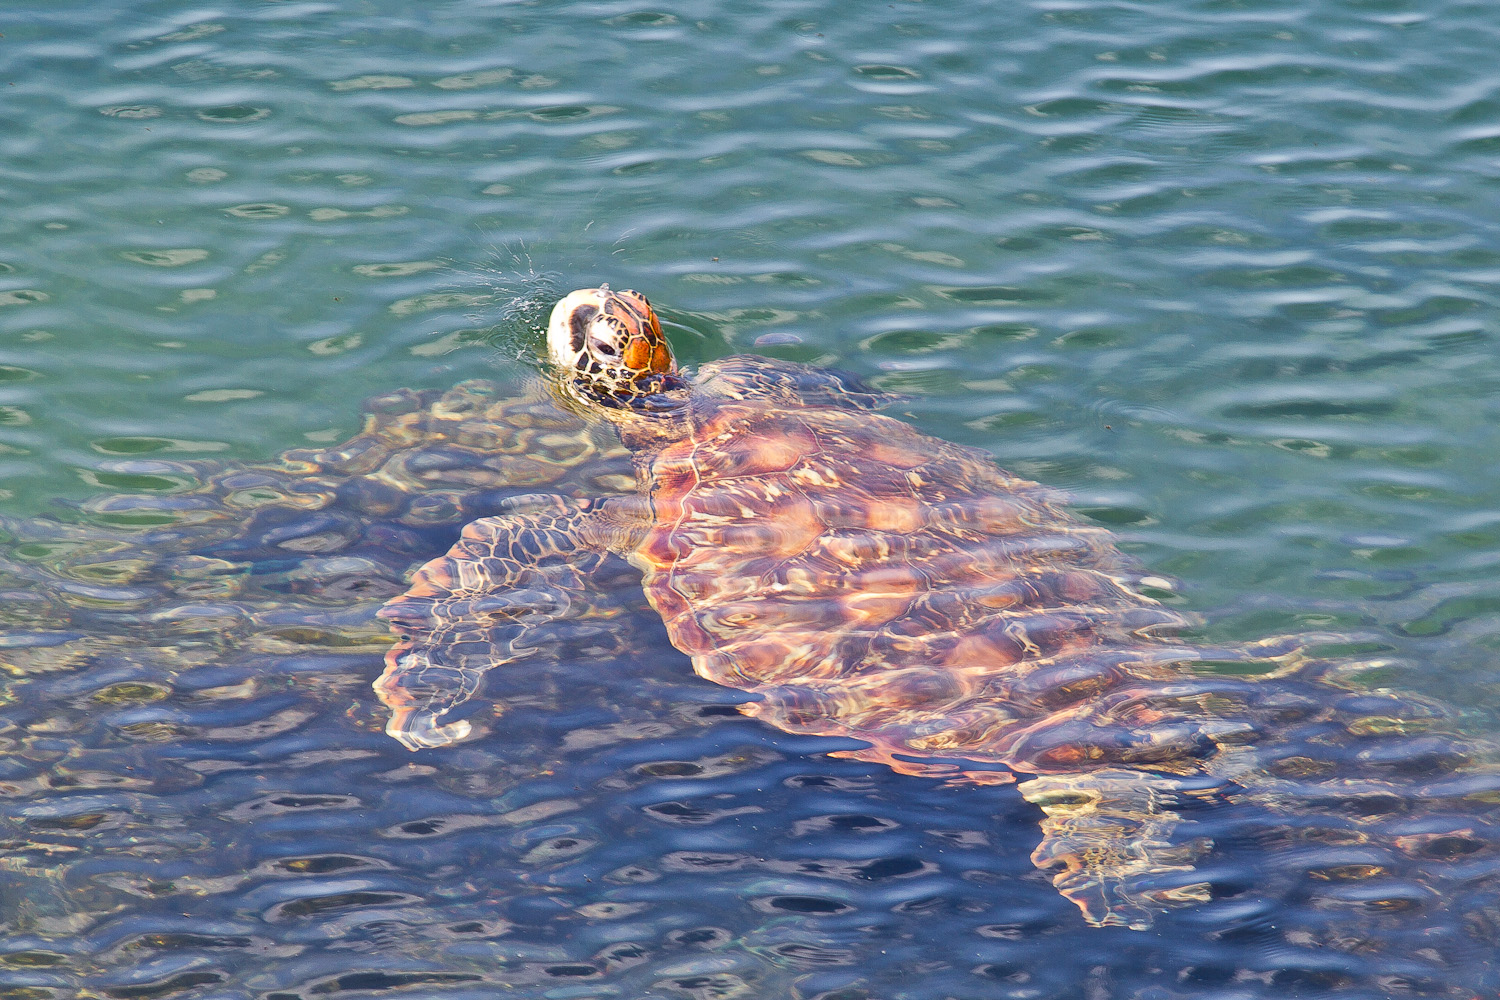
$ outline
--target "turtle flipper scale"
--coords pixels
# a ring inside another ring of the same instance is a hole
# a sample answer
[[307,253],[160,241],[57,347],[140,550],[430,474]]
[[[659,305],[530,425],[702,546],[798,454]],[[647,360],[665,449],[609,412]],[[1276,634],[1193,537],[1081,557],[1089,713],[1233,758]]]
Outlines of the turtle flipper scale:
[[1156,913],[1169,908],[1209,901],[1210,887],[1195,876],[1195,862],[1212,844],[1203,838],[1185,840],[1173,834],[1184,820],[1178,808],[1184,799],[1215,794],[1217,782],[1205,778],[1182,779],[1148,772],[1105,769],[1100,771],[1035,777],[1016,786],[1025,799],[1043,810],[1043,839],[1032,855],[1033,864],[1050,874],[1058,891],[1078,906],[1087,922],[1095,926],[1123,926],[1142,931],[1150,926]]
[[539,495],[514,498],[506,504],[511,512],[471,522],[449,552],[417,569],[406,592],[387,603],[378,614],[389,622],[399,639],[386,655],[386,669],[372,686],[391,714],[385,731],[411,750],[452,744],[470,735],[471,725],[463,720],[442,724],[438,720],[474,696],[486,671],[534,654],[541,627],[564,616],[585,587],[588,574],[607,553],[620,530],[614,504]]

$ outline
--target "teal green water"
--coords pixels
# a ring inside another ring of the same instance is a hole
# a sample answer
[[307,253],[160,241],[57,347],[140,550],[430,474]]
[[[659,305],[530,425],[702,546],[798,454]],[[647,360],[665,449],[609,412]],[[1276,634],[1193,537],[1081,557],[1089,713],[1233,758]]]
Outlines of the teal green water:
[[694,359],[745,349],[841,365],[918,395],[916,420],[938,435],[991,448],[1007,467],[1069,490],[1144,543],[1154,567],[1192,577],[1194,599],[1211,608],[1247,593],[1349,603],[1422,583],[1451,589],[1474,640],[1495,639],[1491,552],[1496,548],[1496,304],[1500,106],[1488,65],[1497,22],[1477,4],[1039,4],[985,13],[923,4],[638,10],[625,6],[444,5],[414,14],[404,6],[267,3],[233,14],[192,6],[71,3],[15,12],[3,38],[3,302],[3,477],[13,511],[36,512],[53,496],[87,496],[105,458],[122,450],[246,459],[353,431],[356,400],[379,391],[520,367],[536,340],[532,325],[506,321],[509,301],[604,280],[645,290],[676,321],[679,351]]
[[[401,3],[69,1],[8,6],[0,30],[0,509],[23,518],[102,493],[173,487],[112,472],[121,457],[252,461],[350,436],[363,398],[401,387],[442,388],[468,377],[525,378],[543,315],[557,292],[602,281],[643,290],[661,309],[678,352],[691,363],[745,350],[841,367],[914,397],[906,412],[926,432],[988,449],[1010,470],[1068,491],[1154,572],[1172,576],[1212,637],[1242,640],[1307,629],[1354,632],[1391,660],[1380,679],[1473,708],[1475,727],[1494,729],[1500,684],[1500,196],[1500,16],[1490,4],[1452,0],[1038,0],[1024,4],[854,3]],[[269,996],[250,974],[130,994],[144,967],[103,995]],[[1076,995],[1080,978],[1029,995]]]

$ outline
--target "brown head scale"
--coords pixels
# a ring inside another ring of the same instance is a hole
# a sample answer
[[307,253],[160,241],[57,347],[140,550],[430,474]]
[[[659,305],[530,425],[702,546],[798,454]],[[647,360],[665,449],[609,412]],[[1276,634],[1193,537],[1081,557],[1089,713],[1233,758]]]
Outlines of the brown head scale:
[[629,405],[632,399],[662,391],[665,378],[676,374],[675,364],[655,312],[643,294],[630,290],[613,291],[603,284],[597,288],[575,290],[556,304],[550,317],[547,339],[549,356],[577,388],[592,397]]

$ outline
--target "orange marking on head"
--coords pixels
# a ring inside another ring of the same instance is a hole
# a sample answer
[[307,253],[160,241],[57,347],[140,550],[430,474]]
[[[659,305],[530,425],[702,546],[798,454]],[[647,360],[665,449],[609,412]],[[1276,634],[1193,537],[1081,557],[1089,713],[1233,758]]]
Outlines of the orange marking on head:
[[627,383],[643,375],[670,373],[675,367],[658,319],[645,297],[631,290],[617,291],[602,287],[573,291],[555,306],[549,323],[548,348],[553,362],[564,368],[590,373],[601,382]]
[[635,337],[629,340],[624,348],[622,360],[625,366],[635,371],[648,370],[651,363],[651,347],[643,338]]

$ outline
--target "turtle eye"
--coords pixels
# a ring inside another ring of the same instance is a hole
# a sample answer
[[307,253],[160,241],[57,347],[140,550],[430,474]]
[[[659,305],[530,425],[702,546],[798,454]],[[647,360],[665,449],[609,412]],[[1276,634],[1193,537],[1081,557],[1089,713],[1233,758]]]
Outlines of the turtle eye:
[[612,340],[606,340],[595,338],[590,343],[593,353],[608,359],[615,359],[619,357],[620,353],[618,345]]

